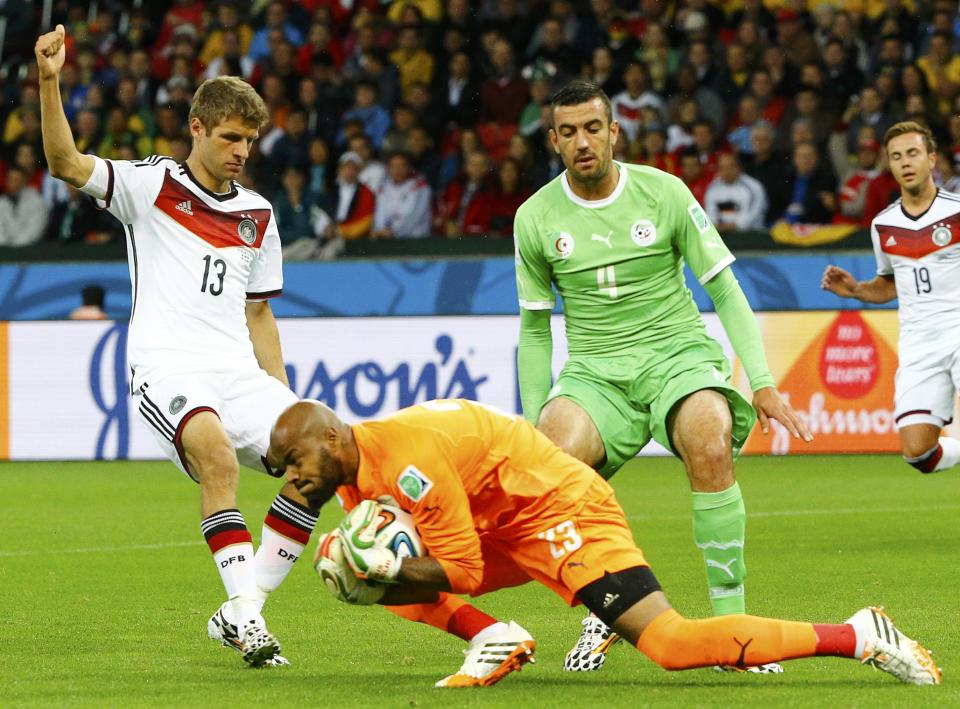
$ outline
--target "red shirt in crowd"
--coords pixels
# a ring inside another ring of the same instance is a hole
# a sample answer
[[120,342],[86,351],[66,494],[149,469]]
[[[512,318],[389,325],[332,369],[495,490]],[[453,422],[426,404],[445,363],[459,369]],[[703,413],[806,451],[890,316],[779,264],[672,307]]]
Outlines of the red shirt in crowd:
[[438,201],[435,222],[441,234],[448,235],[446,225],[452,222],[458,234],[483,235],[490,231],[492,211],[493,193],[485,184],[470,186],[464,178],[459,178],[452,181],[443,192]]
[[490,230],[494,235],[511,237],[513,233],[513,223],[515,215],[521,204],[531,196],[532,192],[523,188],[513,192],[504,192],[498,189],[491,195],[491,207]]
[[867,192],[862,224],[869,227],[874,217],[900,196],[900,189],[898,184],[890,171],[886,170],[872,180],[868,187]]

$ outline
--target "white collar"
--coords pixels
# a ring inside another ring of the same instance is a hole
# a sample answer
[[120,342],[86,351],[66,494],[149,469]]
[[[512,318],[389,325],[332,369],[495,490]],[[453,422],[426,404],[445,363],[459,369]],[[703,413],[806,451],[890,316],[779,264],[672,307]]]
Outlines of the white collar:
[[617,161],[611,161],[619,170],[619,177],[618,182],[611,194],[604,198],[596,200],[587,200],[580,197],[574,193],[568,182],[568,171],[565,169],[561,176],[561,181],[564,191],[569,199],[579,206],[592,209],[602,208],[612,203],[618,198],[625,188],[628,179],[627,170],[625,166]]

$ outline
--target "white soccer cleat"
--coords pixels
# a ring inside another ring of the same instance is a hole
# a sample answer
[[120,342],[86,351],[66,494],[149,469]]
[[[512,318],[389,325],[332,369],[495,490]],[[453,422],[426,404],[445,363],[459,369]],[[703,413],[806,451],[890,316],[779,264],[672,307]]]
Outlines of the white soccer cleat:
[[867,607],[857,612],[845,622],[854,627],[857,637],[865,639],[863,653],[860,659],[863,664],[867,664],[891,674],[902,682],[919,685],[941,685],[941,671],[932,658],[928,650],[896,629],[892,621],[880,607]]
[[718,672],[748,673],[759,674],[782,674],[784,670],[781,664],[774,662],[756,666],[752,666],[741,668],[729,665],[725,666],[714,666],[714,670]]
[[473,640],[464,652],[465,660],[458,672],[437,682],[435,687],[448,688],[491,686],[511,672],[519,671],[525,663],[534,663],[535,642],[528,632],[511,620],[506,630],[488,637],[481,641]]
[[[224,607],[231,602],[227,601],[215,612],[208,622],[208,637],[237,652],[249,663],[255,667],[265,666],[272,667],[286,666],[290,664],[288,660],[281,655],[279,644],[266,629],[261,618],[259,622],[263,631],[275,645],[276,649],[271,653],[265,649],[266,643],[261,634],[255,633],[252,637],[254,646],[248,654],[248,647],[242,638],[236,625],[228,621],[224,613]],[[249,633],[251,628],[247,627],[244,633]],[[249,653],[252,659],[248,659]]]
[[582,621],[583,627],[579,638],[575,646],[566,654],[563,667],[564,671],[577,671],[581,672],[594,671],[601,669],[611,647],[622,638],[592,613]]

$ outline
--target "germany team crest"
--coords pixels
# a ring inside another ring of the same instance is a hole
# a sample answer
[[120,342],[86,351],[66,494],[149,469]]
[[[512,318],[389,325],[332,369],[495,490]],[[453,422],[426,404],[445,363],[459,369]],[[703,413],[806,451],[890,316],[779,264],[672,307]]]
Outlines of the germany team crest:
[[170,403],[169,407],[169,411],[171,415],[176,415],[183,409],[187,402],[186,396],[178,395],[173,398]]
[[253,220],[248,218],[249,219],[243,219],[238,225],[237,230],[240,238],[246,245],[252,245],[256,242],[257,234],[256,226]]
[[941,225],[934,229],[932,233],[932,240],[934,244],[941,247],[949,244],[952,238],[952,233],[949,226],[945,225]]

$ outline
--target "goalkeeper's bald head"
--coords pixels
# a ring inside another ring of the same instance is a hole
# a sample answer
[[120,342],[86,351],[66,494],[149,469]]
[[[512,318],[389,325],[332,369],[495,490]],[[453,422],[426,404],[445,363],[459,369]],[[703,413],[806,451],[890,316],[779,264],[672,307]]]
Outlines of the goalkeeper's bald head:
[[316,512],[332,495],[338,486],[355,482],[359,459],[359,452],[350,426],[346,424],[325,404],[312,400],[303,400],[285,409],[272,428],[269,449],[266,456],[268,464],[287,477]]

